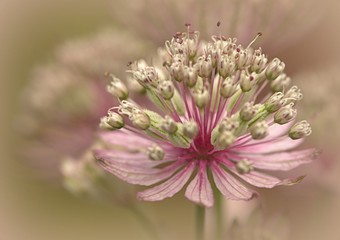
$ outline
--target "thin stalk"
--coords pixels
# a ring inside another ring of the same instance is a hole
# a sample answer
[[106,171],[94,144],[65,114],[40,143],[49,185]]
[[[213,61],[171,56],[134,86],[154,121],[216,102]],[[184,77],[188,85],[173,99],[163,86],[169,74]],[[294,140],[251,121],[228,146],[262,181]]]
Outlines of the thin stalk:
[[223,200],[222,196],[220,192],[216,191],[215,198],[215,227],[216,225],[215,234],[215,240],[222,240],[223,232],[224,221],[223,216]]
[[205,214],[205,208],[203,206],[197,205],[196,208],[196,240],[204,240],[204,232]]

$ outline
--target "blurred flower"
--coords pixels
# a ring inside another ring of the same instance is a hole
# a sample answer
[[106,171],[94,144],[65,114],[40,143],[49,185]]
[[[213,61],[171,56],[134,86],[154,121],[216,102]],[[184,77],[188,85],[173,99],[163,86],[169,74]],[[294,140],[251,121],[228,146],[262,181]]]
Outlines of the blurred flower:
[[[112,9],[114,18],[125,27],[133,28],[140,35],[152,40],[159,45],[163,44],[170,34],[174,33],[185,23],[190,23],[196,28],[201,29],[201,33],[205,39],[218,32],[230,37],[237,37],[240,43],[244,44],[248,43],[257,32],[262,32],[264,35],[260,43],[267,51],[274,52],[281,50],[298,39],[311,29],[320,19],[322,7],[317,5],[318,1],[308,0],[226,0],[206,1],[207,0],[196,1],[192,0],[170,1],[145,0],[132,2],[115,1]],[[219,30],[215,29],[217,21],[221,25]],[[317,13],[314,9],[318,9]]]
[[77,158],[81,157],[84,153],[93,143],[99,119],[105,112],[108,106],[114,102],[111,96],[106,92],[104,87],[107,83],[107,77],[103,76],[106,71],[115,71],[118,75],[122,74],[122,70],[128,63],[130,57],[138,57],[148,49],[147,41],[140,41],[133,34],[122,31],[105,30],[91,37],[68,42],[57,49],[55,56],[49,64],[40,66],[35,70],[32,80],[27,87],[23,95],[23,107],[18,126],[21,133],[25,135],[26,144],[23,152],[37,168],[43,168],[47,176],[52,177],[60,174],[57,170],[60,164],[60,160],[66,157]]
[[[300,182],[302,178],[281,180],[265,173],[261,170],[286,171],[311,161],[314,156],[314,149],[290,151],[301,143],[304,137],[311,133],[311,128],[305,120],[292,125],[297,115],[294,105],[302,99],[301,91],[295,86],[286,91],[288,81],[284,72],[285,64],[276,58],[269,61],[260,49],[254,50],[249,46],[244,48],[233,39],[222,36],[212,36],[213,42],[203,43],[199,41],[199,33],[190,31],[190,25],[187,25],[188,31],[184,33],[177,33],[170,41],[166,41],[166,49],[160,49],[158,59],[154,59],[154,66],[149,66],[143,59],[132,64],[130,72],[133,77],[128,80],[137,82],[144,88],[149,99],[160,109],[158,113],[139,105],[133,98],[121,100],[119,106],[110,108],[107,116],[102,118],[100,125],[105,130],[119,130],[101,134],[108,144],[121,147],[111,150],[96,150],[95,155],[100,165],[106,170],[128,183],[148,186],[157,185],[138,194],[139,199],[150,201],[158,201],[172,196],[181,190],[193,175],[184,195],[189,199],[198,204],[210,207],[214,204],[212,181],[226,198],[236,200],[248,200],[254,197],[257,193],[241,183],[242,180],[256,187],[271,188],[280,185],[290,185]],[[117,87],[111,93],[118,97],[123,84],[118,78],[114,78],[111,85]],[[212,178],[208,179],[208,170],[212,172]],[[263,95],[266,87],[268,91],[268,95]]]
[[243,224],[236,220],[235,219],[228,231],[228,235],[229,235],[227,239],[234,240],[287,240],[291,239],[290,236],[290,227],[288,219],[281,214],[269,215],[264,213],[261,208],[256,208],[251,214]]

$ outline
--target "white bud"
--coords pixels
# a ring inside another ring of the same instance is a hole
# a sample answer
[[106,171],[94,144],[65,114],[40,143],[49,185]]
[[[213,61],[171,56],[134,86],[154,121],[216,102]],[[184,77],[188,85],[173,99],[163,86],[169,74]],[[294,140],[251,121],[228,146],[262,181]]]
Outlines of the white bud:
[[197,135],[199,130],[198,127],[197,123],[193,120],[189,120],[191,121],[184,122],[183,125],[183,134],[187,137],[191,139],[195,138]]
[[210,77],[210,75],[212,71],[213,68],[211,56],[210,55],[207,57],[201,57],[199,58],[197,63],[199,76],[203,78]]
[[205,107],[209,100],[209,93],[207,89],[203,88],[199,89],[195,89],[193,92],[193,95],[194,101],[197,107],[201,109]]
[[286,100],[284,98],[284,94],[281,92],[277,92],[273,94],[265,103],[266,110],[270,113],[276,112],[278,110],[286,103]]
[[294,140],[303,138],[304,137],[309,136],[312,132],[310,124],[305,120],[298,122],[293,125],[289,131],[289,137]]
[[161,81],[158,86],[158,91],[161,96],[166,100],[170,100],[173,97],[174,93],[174,87],[172,82],[170,81]]
[[238,119],[237,115],[232,115],[234,116],[228,117],[222,120],[218,126],[218,131],[221,132],[228,131],[232,132],[236,130],[239,127],[240,123]]
[[261,121],[256,123],[251,127],[250,132],[253,139],[261,139],[265,138],[268,134],[268,125],[265,121]]
[[107,91],[114,96],[120,99],[120,100],[124,100],[128,98],[128,91],[127,87],[123,84],[121,80],[116,77],[112,74],[105,73],[107,74],[104,75],[110,75],[110,76],[112,79],[113,80],[109,83],[111,84],[107,86]]
[[163,130],[170,134],[175,134],[178,129],[177,124],[171,117],[167,116],[166,115],[162,122],[161,127]]
[[240,86],[243,92],[247,92],[251,90],[254,85],[256,84],[257,80],[257,74],[255,73],[251,73],[251,75],[246,75],[248,74],[244,71],[242,71],[240,77]]
[[252,171],[253,169],[252,163],[245,159],[238,161],[236,165],[236,169],[238,173],[242,174],[246,174]]
[[169,70],[170,74],[174,80],[179,81],[177,82],[182,82],[184,77],[184,67],[182,62],[180,61],[174,61],[171,65]]
[[256,49],[253,56],[253,60],[250,67],[250,70],[253,72],[259,73],[263,71],[267,65],[268,60],[262,52],[261,48],[257,50]]
[[142,130],[145,130],[149,128],[151,123],[149,116],[141,110],[137,111],[131,115],[130,119],[133,125],[138,128]]
[[153,145],[153,146],[148,148],[147,152],[148,152],[149,159],[159,161],[159,160],[163,160],[165,154],[163,149],[159,146],[157,145]]
[[275,92],[283,91],[286,87],[288,87],[291,82],[291,78],[289,76],[288,78],[286,74],[281,74],[281,75],[276,78],[276,79],[271,82],[270,86],[272,91]]
[[125,125],[124,120],[120,115],[114,112],[110,112],[107,114],[109,115],[102,118],[101,118],[99,126],[101,129],[110,130],[114,130],[122,128]]
[[215,141],[212,143],[214,147],[218,150],[223,150],[227,148],[232,144],[233,144],[236,138],[232,132],[228,131],[222,131],[224,132],[219,132],[216,136]]
[[227,55],[222,55],[219,64],[219,72],[220,76],[224,78],[231,75],[235,72],[236,67],[235,62],[230,59]]
[[223,79],[220,88],[220,93],[224,98],[228,98],[232,96],[236,93],[237,89],[237,85],[233,83],[233,80],[229,77],[225,78],[227,79]]
[[286,105],[288,106],[283,107],[276,112],[274,116],[274,121],[279,124],[281,125],[285,124],[289,122],[295,118],[297,114],[297,110],[292,108],[293,104]]
[[285,64],[277,58],[276,58],[272,60],[267,67],[266,71],[266,75],[267,79],[272,80],[276,79],[284,70],[285,68]]
[[284,97],[285,97],[286,101],[286,104],[293,103],[295,104],[297,102],[301,100],[302,100],[303,96],[303,94],[302,94],[300,89],[296,86],[292,86],[286,93]]
[[198,75],[197,69],[195,67],[191,67],[185,66],[184,68],[183,79],[186,86],[190,88],[194,87],[197,81]]
[[259,108],[259,105],[254,105],[254,102],[246,102],[243,106],[240,111],[240,118],[244,121],[248,121],[252,119],[257,113]]

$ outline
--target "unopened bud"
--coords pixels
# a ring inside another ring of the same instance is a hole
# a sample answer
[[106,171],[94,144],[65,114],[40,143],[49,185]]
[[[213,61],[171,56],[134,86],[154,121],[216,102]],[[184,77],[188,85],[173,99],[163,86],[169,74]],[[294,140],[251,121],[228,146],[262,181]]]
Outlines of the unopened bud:
[[232,132],[236,130],[239,126],[240,125],[239,121],[237,117],[237,115],[233,115],[232,117],[228,117],[222,120],[219,125],[218,127],[218,131],[221,132],[228,131]]
[[259,107],[259,105],[254,105],[254,102],[246,102],[242,108],[241,108],[240,112],[240,116],[241,120],[245,121],[249,121],[250,120],[257,114]]
[[253,72],[259,73],[263,71],[265,68],[267,64],[268,60],[265,56],[266,55],[262,54],[262,50],[260,49],[256,50],[255,50],[253,57],[253,59],[252,63],[250,67],[250,70]]
[[114,130],[122,128],[125,125],[124,120],[120,115],[114,112],[110,112],[107,114],[109,115],[102,118],[101,118],[99,126],[101,129],[110,130]]
[[281,92],[277,92],[273,94],[265,103],[266,110],[270,113],[276,112],[278,110],[286,103],[286,100],[284,98],[284,94]]
[[170,81],[161,81],[158,86],[158,90],[160,95],[166,100],[169,100],[173,97],[174,93],[174,87],[172,82]]
[[203,88],[199,89],[195,89],[193,93],[193,95],[194,101],[197,107],[201,109],[205,107],[209,100],[209,93],[207,89]]
[[252,75],[247,75],[245,71],[243,71],[241,72],[240,81],[240,86],[243,92],[247,92],[251,90],[252,88],[256,83],[257,79],[257,74],[255,73],[250,74]]
[[133,125],[138,128],[142,130],[145,130],[149,128],[151,123],[150,120],[149,116],[147,114],[140,110],[141,111],[137,111],[131,115],[130,120],[131,120]]
[[256,123],[251,127],[250,131],[252,138],[257,140],[265,138],[268,134],[268,125],[265,121],[261,121]]
[[281,75],[276,78],[276,79],[271,82],[270,86],[272,91],[275,92],[281,92],[287,87],[288,87],[291,82],[291,78],[289,76],[288,78],[286,74],[281,74]]
[[222,54],[219,67],[219,72],[220,76],[224,78],[231,75],[235,72],[236,66],[234,62],[227,56]]
[[276,58],[272,60],[267,67],[266,71],[266,75],[267,79],[272,80],[276,79],[284,70],[285,68],[285,64],[277,58]]
[[253,169],[252,163],[245,159],[238,161],[236,165],[236,169],[238,173],[242,174],[246,174],[252,171]]
[[211,56],[210,58],[210,54],[208,57],[203,57],[199,58],[197,64],[198,64],[199,76],[201,76],[203,78],[210,77],[210,75],[212,71],[213,66]]
[[195,138],[197,135],[199,130],[198,127],[197,123],[193,120],[189,120],[191,121],[184,122],[183,125],[183,134],[187,137],[191,139]]
[[229,77],[228,77],[222,81],[220,89],[220,93],[224,98],[228,98],[232,96],[236,93],[237,89],[237,85],[233,83],[233,80]]
[[280,109],[275,113],[274,118],[275,123],[277,123],[281,125],[285,124],[289,122],[295,118],[297,114],[297,110],[292,108],[293,104],[290,104]]
[[229,131],[224,131],[217,134],[214,142],[212,143],[214,147],[218,150],[223,150],[230,146],[230,145],[234,143],[235,139],[236,139],[233,133]]
[[120,100],[124,100],[128,98],[128,91],[127,87],[123,84],[121,80],[116,77],[112,74],[105,73],[107,74],[105,75],[110,75],[112,79],[113,80],[109,83],[111,84],[107,86],[107,91],[114,96],[120,99]]
[[293,125],[289,131],[289,137],[294,140],[303,138],[304,137],[309,136],[312,132],[312,130],[310,124],[305,120],[298,122]]
[[184,77],[184,70],[183,63],[180,61],[176,61],[171,64],[169,72],[173,79],[179,82],[182,82]]
[[162,123],[161,128],[165,131],[170,134],[175,134],[178,129],[177,124],[171,117],[167,116],[166,115]]
[[286,104],[293,103],[295,103],[301,100],[302,100],[303,96],[303,94],[302,94],[300,89],[296,86],[292,86],[286,93],[284,97],[285,97],[286,101]]
[[190,88],[194,87],[197,81],[198,75],[197,69],[194,67],[187,67],[187,65],[184,69],[183,78],[185,85]]
[[151,146],[153,147],[148,148],[147,152],[148,152],[149,159],[159,161],[159,160],[163,160],[165,154],[163,149],[160,146],[156,145]]

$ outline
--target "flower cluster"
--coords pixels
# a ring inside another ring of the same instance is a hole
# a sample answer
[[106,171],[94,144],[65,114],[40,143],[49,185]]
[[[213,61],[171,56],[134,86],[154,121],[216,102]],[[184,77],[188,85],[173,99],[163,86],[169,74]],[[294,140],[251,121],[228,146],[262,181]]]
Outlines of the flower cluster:
[[156,108],[146,108],[141,104],[129,98],[128,89],[119,79],[111,75],[113,80],[107,90],[121,101],[119,106],[110,108],[107,116],[102,118],[100,124],[101,128],[109,131],[102,134],[103,139],[114,146],[114,149],[99,149],[94,152],[98,162],[103,168],[126,182],[153,187],[138,193],[138,198],[147,201],[157,201],[172,196],[178,192],[189,182],[185,194],[188,199],[198,204],[210,207],[214,204],[213,190],[215,186],[227,199],[248,200],[257,195],[255,191],[245,186],[243,182],[262,188],[271,188],[278,185],[292,185],[303,178],[281,180],[262,171],[265,170],[289,170],[312,160],[314,153],[313,149],[290,151],[301,143],[304,137],[311,133],[311,127],[305,120],[294,124],[297,114],[295,106],[302,98],[301,90],[295,86],[289,87],[291,80],[284,72],[285,64],[277,58],[271,60],[259,49],[251,49],[252,42],[246,47],[237,44],[237,40],[222,36],[212,36],[212,42],[199,42],[199,32],[191,30],[187,24],[188,31],[176,33],[170,41],[166,41],[165,48],[159,50],[158,58],[153,61],[155,65],[149,65],[143,60],[132,62],[128,80],[139,84]]

